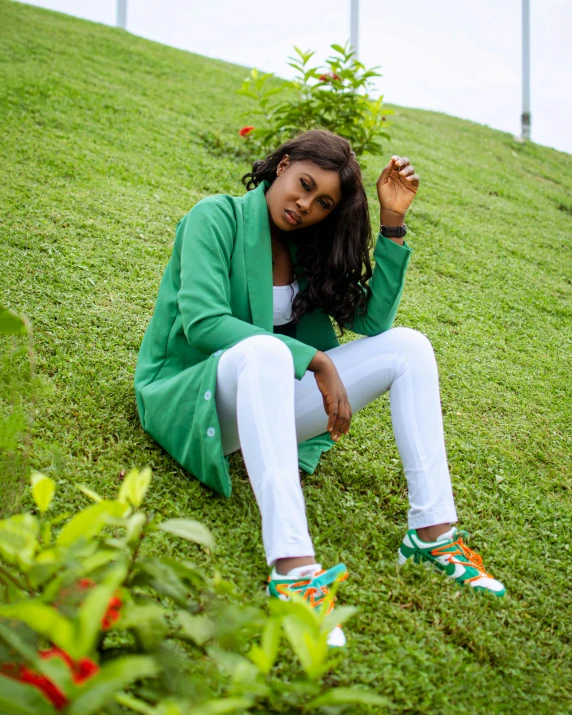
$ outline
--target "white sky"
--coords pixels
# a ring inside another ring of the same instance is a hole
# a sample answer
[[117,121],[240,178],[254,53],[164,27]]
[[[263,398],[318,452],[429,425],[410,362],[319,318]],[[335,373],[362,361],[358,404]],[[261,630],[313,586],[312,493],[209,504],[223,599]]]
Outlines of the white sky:
[[[520,135],[521,95],[521,0],[452,0],[392,2],[385,0],[360,0],[359,58],[368,68],[379,64],[382,77],[376,79],[379,91],[389,103],[441,111]],[[231,0],[128,0],[128,30],[135,34],[193,52],[288,77],[295,73],[286,63],[295,45],[304,50],[315,50],[314,65],[323,63],[332,43],[344,44],[349,37],[350,0],[289,0],[285,2],[250,0],[241,3]],[[531,78],[532,140],[572,154],[572,0],[531,0]],[[115,24],[116,0],[30,0],[32,4],[108,24]]]

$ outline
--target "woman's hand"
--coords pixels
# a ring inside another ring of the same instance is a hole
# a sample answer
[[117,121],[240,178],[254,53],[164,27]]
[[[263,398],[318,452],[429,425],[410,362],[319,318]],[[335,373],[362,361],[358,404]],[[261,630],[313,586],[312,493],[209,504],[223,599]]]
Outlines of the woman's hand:
[[307,369],[314,372],[317,385],[322,395],[325,412],[328,416],[328,422],[327,431],[331,433],[332,440],[337,441],[342,434],[348,434],[352,416],[352,412],[345,388],[337,370],[332,360],[324,353],[319,350]]
[[[394,155],[381,173],[376,185],[380,206],[380,212],[383,218],[381,222],[387,225],[402,225],[403,219],[418,190],[419,178],[408,158]],[[387,223],[388,219],[394,223]]]

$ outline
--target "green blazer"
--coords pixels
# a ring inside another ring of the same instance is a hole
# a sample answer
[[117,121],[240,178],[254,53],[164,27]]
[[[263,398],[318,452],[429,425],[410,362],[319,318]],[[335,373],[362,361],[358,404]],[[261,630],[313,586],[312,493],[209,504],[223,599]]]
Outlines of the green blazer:
[[[217,365],[223,352],[249,336],[273,333],[273,304],[270,226],[265,193],[271,183],[264,181],[240,197],[220,194],[204,197],[178,223],[173,251],[161,280],[154,312],[142,341],[135,370],[134,384],[138,413],[142,426],[179,464],[205,484],[228,497],[232,491],[227,458],[223,454],[219,422],[215,402]],[[369,336],[379,334],[392,326],[402,291],[411,249],[378,235],[374,252],[375,264],[370,282],[372,293],[365,316],[356,316],[346,327],[359,334]],[[296,380],[303,377],[317,350],[326,351],[339,345],[329,315],[316,311],[305,315],[297,326],[296,338],[276,334],[290,349],[293,357]],[[323,452],[336,444],[326,432],[298,445],[299,467],[312,474]],[[291,253],[296,270],[297,247],[290,241]],[[308,283],[303,275],[297,277],[301,290]]]

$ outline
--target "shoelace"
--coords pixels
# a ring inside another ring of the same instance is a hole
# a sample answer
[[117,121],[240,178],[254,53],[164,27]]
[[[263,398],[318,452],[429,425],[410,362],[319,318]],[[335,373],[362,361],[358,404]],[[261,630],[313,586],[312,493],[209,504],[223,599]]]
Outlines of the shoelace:
[[[492,578],[494,577],[485,571],[482,564],[482,557],[473,551],[463,542],[462,537],[469,537],[467,531],[457,531],[457,539],[432,550],[431,554],[435,556],[440,556],[451,555],[450,563],[457,564],[464,566],[470,565],[478,570],[478,575],[465,580],[468,582],[476,580],[483,577]],[[465,557],[467,561],[461,561],[454,558],[455,555]]]
[[[283,595],[288,597],[288,590],[296,591],[300,591],[304,600],[307,600],[312,608],[317,608],[324,602],[330,591],[329,584],[346,580],[349,576],[346,568],[342,563],[326,571],[323,569],[315,573],[311,579],[306,579],[295,582],[291,584],[280,584],[276,586],[277,591]],[[336,598],[334,597],[329,603],[325,614],[328,615],[332,612]]]

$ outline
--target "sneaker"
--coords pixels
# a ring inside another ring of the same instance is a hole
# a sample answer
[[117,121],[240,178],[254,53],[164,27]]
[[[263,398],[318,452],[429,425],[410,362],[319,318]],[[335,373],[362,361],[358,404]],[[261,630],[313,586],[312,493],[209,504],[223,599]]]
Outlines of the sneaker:
[[[287,575],[278,574],[274,566],[268,578],[267,594],[283,600],[289,600],[289,591],[295,592],[309,602],[312,608],[320,608],[329,592],[328,586],[333,583],[343,581],[349,577],[345,564],[339,564],[326,571],[322,569],[320,564],[313,564],[292,569]],[[330,632],[327,641],[328,645],[332,647],[343,647],[346,643],[345,635],[340,625],[336,625]],[[330,614],[334,607],[334,598],[327,606],[326,615]]]
[[504,596],[506,591],[504,585],[485,571],[482,565],[482,558],[466,546],[463,542],[462,537],[468,537],[468,533],[454,527],[433,542],[424,542],[418,537],[415,529],[408,530],[398,551],[398,564],[404,564],[406,560],[412,557],[415,562],[424,562],[431,565],[460,584],[468,584],[477,591],[487,591],[499,597]]

